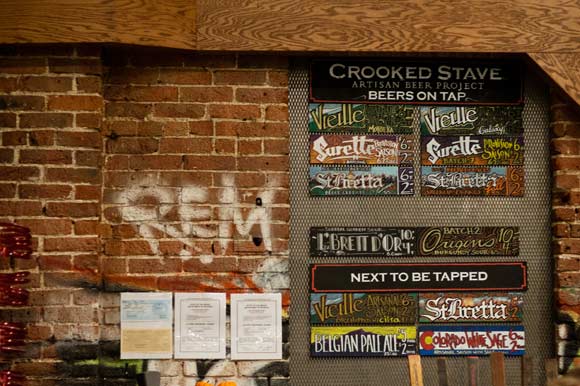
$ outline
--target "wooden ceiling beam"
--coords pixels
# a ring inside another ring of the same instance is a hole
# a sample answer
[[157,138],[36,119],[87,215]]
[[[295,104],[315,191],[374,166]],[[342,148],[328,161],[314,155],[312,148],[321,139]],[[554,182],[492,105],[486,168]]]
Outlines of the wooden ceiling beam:
[[0,0],[0,13],[2,17],[0,24],[0,44],[45,43],[118,43],[188,49],[196,49],[195,3],[191,0]]
[[375,53],[458,52],[580,52],[580,8],[577,1],[557,0],[489,0],[467,1],[429,0],[396,1],[370,0],[353,1],[349,0],[197,0],[198,14],[197,20],[198,51],[252,51],[307,52],[371,52]]
[[528,55],[555,83],[558,86],[577,104],[580,106],[580,53],[532,53]]

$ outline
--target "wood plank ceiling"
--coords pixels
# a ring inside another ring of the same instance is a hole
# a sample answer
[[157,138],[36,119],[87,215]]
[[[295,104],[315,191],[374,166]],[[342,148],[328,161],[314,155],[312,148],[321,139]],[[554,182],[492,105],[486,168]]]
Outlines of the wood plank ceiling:
[[29,43],[118,43],[177,48],[202,52],[219,51],[238,51],[260,53],[309,53],[330,54],[353,53],[411,54],[424,53],[525,53],[580,105],[580,3],[576,0],[485,0],[463,1],[433,0],[402,0],[386,2],[382,0],[190,0],[1,0],[0,7],[3,21],[0,25],[0,44]]

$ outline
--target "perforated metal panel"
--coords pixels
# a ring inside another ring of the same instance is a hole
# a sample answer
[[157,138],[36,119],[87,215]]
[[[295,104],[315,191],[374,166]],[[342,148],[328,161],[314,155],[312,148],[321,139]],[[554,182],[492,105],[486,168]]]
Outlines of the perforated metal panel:
[[[525,194],[523,198],[507,197],[421,197],[418,192],[413,197],[310,197],[307,190],[308,162],[308,74],[306,60],[295,60],[290,71],[290,117],[291,219],[290,264],[291,286],[290,360],[291,382],[292,386],[409,385],[407,358],[309,358],[308,263],[339,262],[350,263],[361,262],[361,258],[310,258],[308,250],[308,231],[311,226],[516,226],[520,227],[520,256],[516,258],[445,257],[429,258],[366,258],[364,262],[497,261],[524,260],[528,262],[528,290],[524,296],[526,340],[526,351],[536,362],[533,385],[544,385],[544,359],[554,356],[554,345],[552,313],[552,269],[550,249],[550,210],[549,125],[547,91],[542,82],[528,73],[525,80],[525,105],[523,118],[525,142]],[[451,385],[467,385],[468,357],[447,357],[448,371]],[[507,385],[520,385],[520,358],[506,358]],[[425,386],[438,386],[436,358],[423,358]],[[491,385],[490,367],[487,357],[480,357],[479,385]],[[419,139],[419,130],[416,126],[415,133]]]

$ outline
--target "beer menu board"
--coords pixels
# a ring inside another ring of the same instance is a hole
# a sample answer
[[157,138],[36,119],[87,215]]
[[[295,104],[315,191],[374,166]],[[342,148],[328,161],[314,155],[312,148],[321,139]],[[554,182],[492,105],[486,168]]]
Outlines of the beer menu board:
[[[310,196],[411,196],[418,192],[424,196],[493,196],[522,197],[525,191],[525,142],[523,126],[523,82],[520,62],[508,59],[481,59],[447,58],[430,59],[330,58],[311,61],[308,113],[308,188]],[[523,292],[527,290],[527,263],[516,258],[520,253],[520,229],[514,226],[346,227],[310,227],[309,240],[310,256],[317,260],[309,265],[310,353],[312,357],[385,357],[410,355],[488,355],[494,351],[508,355],[523,355],[525,351]],[[511,260],[497,261],[496,257],[515,257]],[[430,258],[427,263],[416,258]]]
[[[521,68],[519,62],[511,60],[479,60],[452,58],[442,58],[436,61],[412,59],[337,58],[312,60],[310,74],[310,100],[308,112],[309,149],[310,153],[309,190],[311,196],[364,196],[415,195],[416,175],[413,165],[415,150],[420,150],[420,192],[426,196],[524,196],[524,145],[522,115],[523,107]],[[416,127],[421,133],[420,141],[414,134]]]

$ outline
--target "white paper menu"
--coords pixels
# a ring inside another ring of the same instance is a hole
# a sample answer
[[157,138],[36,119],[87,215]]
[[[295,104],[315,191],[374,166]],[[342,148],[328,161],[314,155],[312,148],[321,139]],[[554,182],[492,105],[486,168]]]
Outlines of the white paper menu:
[[221,359],[226,358],[226,293],[175,293],[175,334],[174,338],[175,358],[184,359]]
[[282,321],[281,316],[282,306],[280,293],[274,294],[231,294],[231,360],[282,359]]

